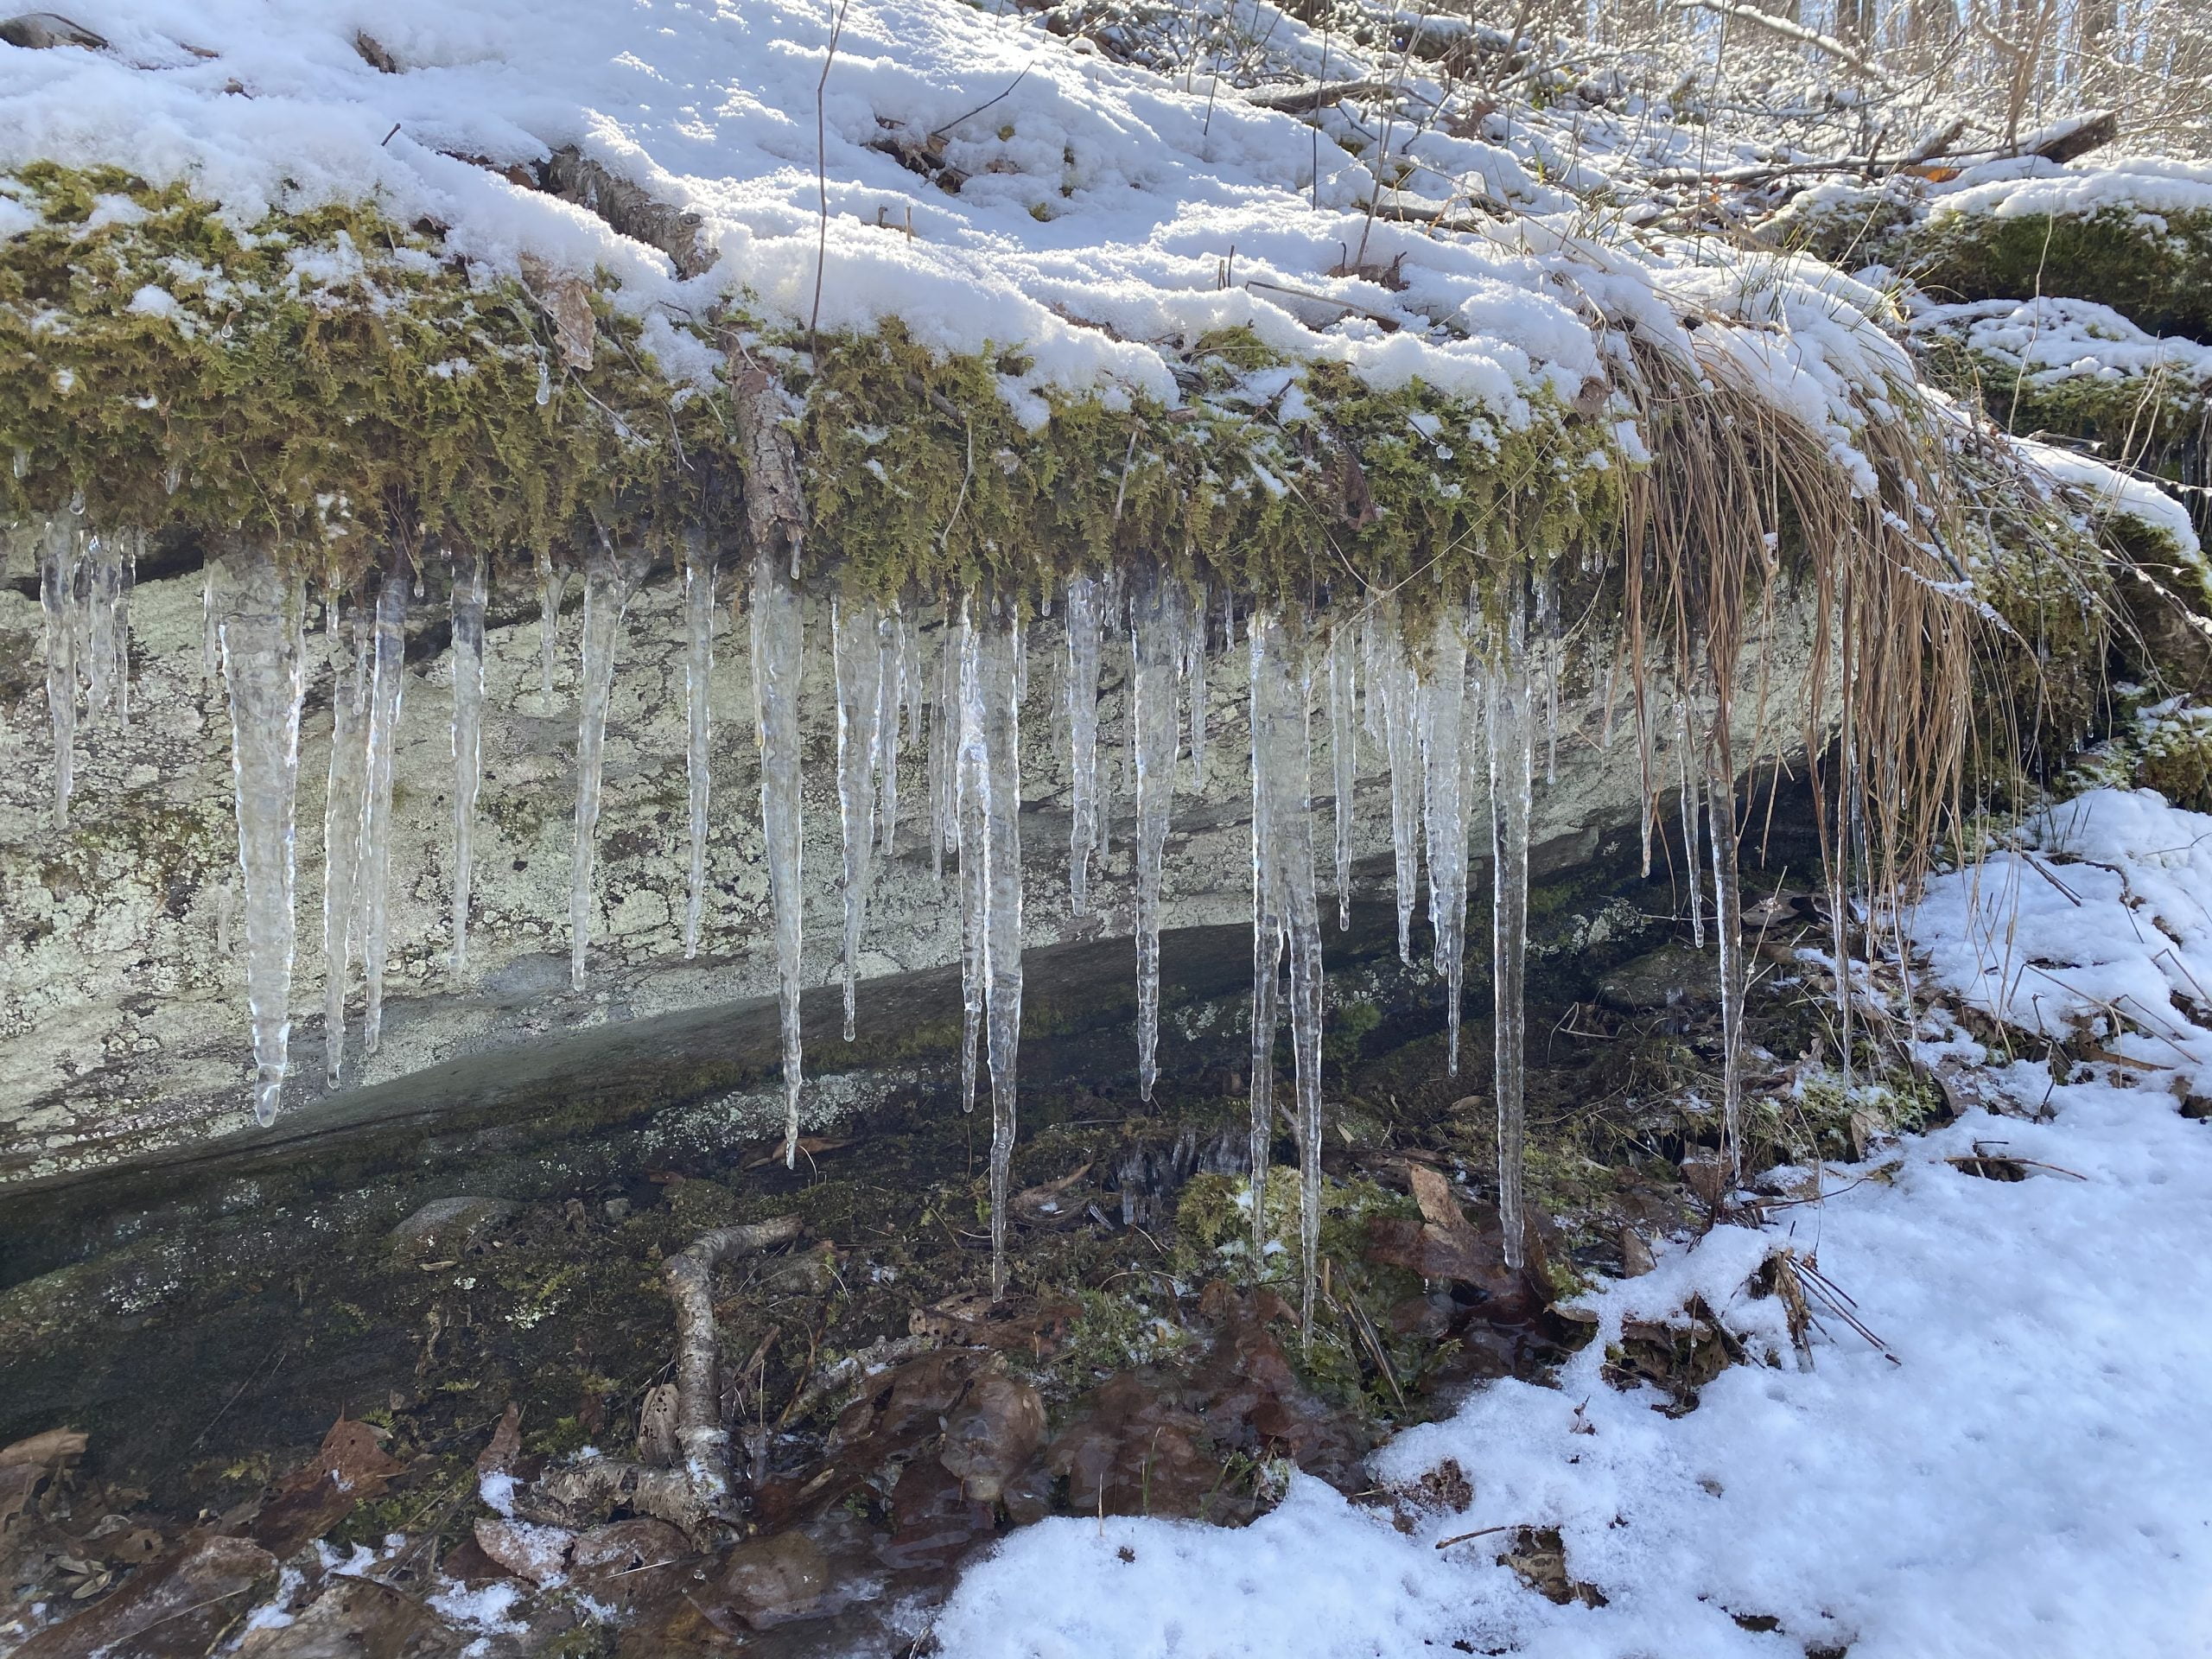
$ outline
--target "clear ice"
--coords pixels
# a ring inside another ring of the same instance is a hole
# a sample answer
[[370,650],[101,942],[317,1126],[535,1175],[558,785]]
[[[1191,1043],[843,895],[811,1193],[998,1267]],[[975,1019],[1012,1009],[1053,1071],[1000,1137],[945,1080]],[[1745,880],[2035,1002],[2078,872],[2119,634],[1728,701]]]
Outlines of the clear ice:
[[712,672],[716,556],[706,535],[695,531],[686,537],[683,577],[687,710],[687,800],[690,858],[682,948],[686,960],[696,957],[705,904],[707,847],[711,785],[709,690]]
[[1499,1208],[1505,1259],[1513,1268],[1522,1266],[1525,1231],[1523,1184],[1525,1053],[1524,986],[1529,849],[1534,764],[1534,715],[1525,611],[1517,598],[1509,601],[1489,680],[1486,711],[1493,854],[1494,1088],[1497,1122]]
[[1432,641],[1428,664],[1416,690],[1422,769],[1422,811],[1429,881],[1429,918],[1433,935],[1433,962],[1446,979],[1447,1071],[1458,1075],[1468,872],[1468,843],[1465,794],[1465,738],[1466,645],[1457,618],[1440,617]]
[[1139,580],[1130,599],[1132,671],[1130,687],[1130,718],[1135,776],[1136,948],[1138,1007],[1137,1038],[1140,1097],[1149,1102],[1156,1078],[1160,987],[1160,940],[1164,852],[1169,822],[1178,737],[1176,689],[1187,601],[1170,578],[1154,572]]
[[646,563],[641,550],[619,549],[605,539],[588,559],[585,570],[575,836],[572,849],[570,906],[572,989],[584,989],[590,918],[594,906],[595,833],[601,804],[605,733],[612,699],[615,658],[624,613]]
[[795,1165],[803,1055],[800,1000],[802,964],[802,804],[798,693],[803,659],[803,612],[799,595],[771,553],[757,554],[752,575],[751,633],[756,734],[760,746],[763,839],[767,862],[779,973],[784,1077],[786,1099],[785,1165]]
[[459,554],[453,563],[450,605],[453,689],[452,751],[454,766],[454,862],[451,914],[451,971],[457,980],[466,972],[468,919],[473,881],[474,830],[482,777],[481,758],[485,674],[485,641],[487,570],[483,554],[472,550]]
[[404,632],[408,590],[394,566],[386,566],[378,590],[374,614],[365,737],[365,795],[356,899],[365,984],[363,1052],[373,1056],[380,1047],[383,984],[389,944],[388,899],[393,762],[405,675]]
[[841,968],[843,1000],[843,1039],[855,1040],[858,961],[871,876],[878,798],[877,766],[883,702],[883,656],[876,605],[832,599],[831,618],[836,731],[836,779],[842,842],[842,921]]
[[1087,914],[1089,863],[1098,837],[1098,695],[1101,658],[1101,597],[1096,579],[1077,576],[1068,582],[1064,608],[1065,649],[1065,693],[1071,759],[1070,893],[1072,914]]
[[294,955],[295,816],[304,649],[302,597],[265,547],[251,543],[210,569],[209,587],[232,725],[236,807],[245,901],[247,995],[257,1077],[253,1105],[257,1122],[266,1126],[276,1118],[287,1070],[289,1029],[289,999]]

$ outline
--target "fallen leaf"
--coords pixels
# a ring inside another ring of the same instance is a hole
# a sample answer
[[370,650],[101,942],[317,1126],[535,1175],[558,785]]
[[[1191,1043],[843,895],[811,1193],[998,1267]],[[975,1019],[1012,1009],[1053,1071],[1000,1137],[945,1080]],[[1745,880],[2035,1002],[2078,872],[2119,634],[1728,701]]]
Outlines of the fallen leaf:
[[360,1503],[382,1495],[391,1478],[404,1471],[404,1465],[384,1453],[374,1428],[364,1422],[342,1417],[332,1427],[315,1456],[278,1484],[262,1507],[251,1529],[253,1540],[281,1560],[288,1557],[308,1542],[321,1536]]
[[480,1517],[474,1524],[476,1543],[487,1557],[513,1574],[542,1588],[563,1578],[575,1535],[563,1529],[495,1517]]
[[939,1462],[960,1480],[965,1496],[987,1504],[996,1503],[1008,1480],[1032,1459],[1042,1438],[1046,1412],[1040,1395],[1032,1385],[995,1370],[988,1370],[975,1376],[945,1426]]
[[507,1405],[486,1447],[475,1461],[479,1475],[510,1473],[520,1452],[519,1420],[519,1404],[511,1401]]

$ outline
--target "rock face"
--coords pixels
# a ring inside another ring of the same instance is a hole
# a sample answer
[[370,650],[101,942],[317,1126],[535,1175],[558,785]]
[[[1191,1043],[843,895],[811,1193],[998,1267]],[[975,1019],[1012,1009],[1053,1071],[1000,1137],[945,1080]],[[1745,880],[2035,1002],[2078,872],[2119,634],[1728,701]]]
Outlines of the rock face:
[[[542,691],[536,595],[494,589],[487,640],[482,784],[467,975],[450,973],[452,678],[442,578],[414,606],[394,768],[390,895],[391,945],[380,1052],[361,1058],[357,1011],[347,1038],[346,1092],[456,1057],[610,1021],[773,996],[776,970],[762,843],[746,627],[717,614],[707,902],[698,957],[680,954],[687,877],[684,651],[681,583],[662,570],[629,607],[608,724],[588,989],[569,990],[568,924],[578,709],[578,597],[571,582],[551,699]],[[71,827],[57,833],[50,810],[52,754],[35,575],[20,553],[0,588],[0,1183],[49,1175],[238,1128],[250,1120],[250,1066],[228,720],[219,688],[201,679],[200,578],[196,569],[150,569],[130,600],[130,721],[78,721]],[[1067,897],[1070,779],[1059,690],[1063,636],[1049,620],[1032,629],[1021,733],[1025,947],[1129,936],[1134,927],[1133,781],[1126,727],[1127,639],[1108,641],[1101,714],[1101,790],[1110,851],[1091,861],[1092,914],[1073,918]],[[1162,921],[1171,930],[1249,918],[1250,779],[1243,642],[1224,655],[1217,639],[1209,668],[1205,775],[1179,758]],[[1534,838],[1541,873],[1586,856],[1602,830],[1635,823],[1642,787],[1626,685],[1607,719],[1608,649],[1565,672],[1552,783],[1540,736]],[[958,961],[957,882],[931,877],[925,745],[903,747],[896,856],[878,867],[858,968],[864,980]],[[329,675],[312,624],[297,807],[297,950],[286,1113],[313,1112],[323,1099],[321,827],[331,724]],[[804,709],[807,984],[828,984],[838,970],[841,865],[826,607],[810,607]],[[1389,775],[1363,736],[1354,837],[1357,896],[1385,898],[1391,885]],[[1770,711],[1796,707],[1808,653],[1805,626],[1792,621],[1758,677]],[[1329,720],[1318,703],[1312,726],[1319,883],[1330,890]],[[809,1039],[809,1122],[835,1112],[840,1045]],[[1743,699],[1738,754],[1789,734],[1753,731],[1758,700]],[[942,631],[924,617],[920,652],[928,678]],[[1468,816],[1478,861],[1487,849],[1487,811]]]

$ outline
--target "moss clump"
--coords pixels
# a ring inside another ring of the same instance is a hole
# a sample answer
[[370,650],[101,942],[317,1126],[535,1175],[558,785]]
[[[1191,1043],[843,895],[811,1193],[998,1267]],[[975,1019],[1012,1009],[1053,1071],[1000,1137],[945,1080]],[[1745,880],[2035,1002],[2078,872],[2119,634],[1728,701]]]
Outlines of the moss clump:
[[1115,556],[1138,556],[1181,578],[1281,602],[1311,603],[1351,573],[1363,584],[1404,588],[1409,622],[1418,622],[1429,594],[1457,594],[1491,583],[1502,568],[1550,565],[1572,547],[1601,538],[1618,519],[1617,467],[1588,460],[1611,445],[1570,411],[1540,404],[1522,427],[1419,384],[1382,392],[1360,385],[1341,365],[1285,360],[1242,331],[1200,340],[1179,364],[1179,407],[1141,397],[1041,397],[1027,426],[999,382],[1024,365],[1019,357],[938,359],[890,321],[876,333],[830,344],[810,377],[796,356],[786,359],[789,381],[806,396],[800,427],[814,548],[855,582],[881,594],[988,590],[1021,601],[1042,599],[1059,579]]
[[2148,332],[2212,340],[2212,213],[2193,212],[2148,214],[2126,207],[2109,207],[2083,214],[2005,214],[1939,208],[1900,237],[1889,262],[1909,273],[1927,290],[1971,298],[2028,298],[2054,291],[2112,307]]
[[96,524],[239,529],[331,550],[315,561],[357,566],[383,538],[433,534],[499,550],[570,535],[582,512],[690,498],[695,521],[706,516],[704,469],[686,465],[685,427],[702,447],[715,417],[665,380],[639,346],[640,324],[599,302],[599,347],[588,371],[564,365],[553,325],[521,284],[470,266],[364,204],[278,214],[244,229],[178,185],[154,187],[110,168],[69,169],[40,162],[0,181],[0,190],[35,219],[0,256],[0,445],[14,460],[0,483],[10,514],[35,517],[77,500]]

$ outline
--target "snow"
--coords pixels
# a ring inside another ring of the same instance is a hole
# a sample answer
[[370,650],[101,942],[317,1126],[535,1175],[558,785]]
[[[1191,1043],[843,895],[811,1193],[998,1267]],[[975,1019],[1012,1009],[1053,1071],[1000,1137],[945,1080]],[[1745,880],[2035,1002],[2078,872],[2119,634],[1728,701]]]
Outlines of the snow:
[[2101,159],[2097,165],[2064,167],[2032,156],[1986,163],[1967,170],[1936,192],[1930,219],[1958,213],[1986,213],[1999,218],[2044,215],[2084,216],[2108,209],[2127,210],[2145,215],[2212,212],[2212,164],[2159,157],[2121,156]]
[[[946,1656],[1398,1655],[1452,1646],[1540,1656],[1767,1656],[1846,1645],[1854,1659],[2088,1655],[2154,1659],[2212,1647],[2212,1446],[2196,1432],[2212,1334],[2201,1313],[2212,1299],[2212,1133],[2175,1109],[2176,1052],[2135,1036],[2119,1051],[2160,1070],[2093,1065],[2055,1083],[2043,1059],[1986,1055],[1936,1014],[1921,1052],[1932,1064],[1980,1063],[1993,1105],[1827,1178],[1825,1200],[1778,1210],[1764,1230],[1735,1225],[1662,1243],[1655,1271],[1586,1297],[1602,1330],[1548,1389],[1506,1380],[1472,1396],[1453,1418],[1408,1432],[1376,1458],[1375,1475],[1399,1490],[1447,1457],[1459,1461],[1476,1492],[1465,1513],[1408,1512],[1412,1531],[1300,1476],[1279,1507],[1241,1532],[1141,1518],[1055,1519],[1016,1533],[963,1578],[935,1630]],[[1937,877],[1912,923],[1934,984],[1969,1001],[1999,995],[1963,936],[1999,925],[2015,899],[2023,930],[2098,963],[2100,992],[2126,988],[2168,947],[2202,980],[2212,966],[2212,817],[2175,810],[2153,793],[2101,791],[2049,811],[2021,835],[2083,905],[2001,862]],[[1626,1316],[1663,1316],[1695,1290],[1746,1340],[1753,1358],[1707,1383],[1697,1410],[1673,1420],[1598,1376],[1605,1344]],[[1833,1324],[1802,1363],[1791,1350],[1776,1300],[1749,1298],[1745,1281],[1779,1244],[1816,1255],[1897,1360]],[[1482,1528],[1558,1527],[1571,1576],[1603,1592],[1605,1605],[1553,1605],[1495,1561],[1510,1532],[1436,1547]],[[1946,1160],[1984,1148],[2037,1164],[2019,1183],[1978,1179]],[[2159,1019],[2212,1058],[2206,1001],[2170,998]],[[1781,1637],[1742,1629],[1734,1615],[1778,1618]]]
[[2081,452],[2027,438],[2015,437],[2010,441],[2024,459],[2057,483],[2085,494],[2097,511],[2131,517],[2173,543],[2177,556],[2204,575],[2210,574],[2186,506],[2152,483],[2107,465]]
[[2029,300],[1999,299],[1951,304],[1924,304],[1915,308],[1910,325],[1914,334],[1952,334],[1975,353],[1997,359],[2039,389],[2083,378],[2111,382],[2157,378],[2158,393],[2168,401],[2202,396],[2212,388],[2212,348],[2185,339],[2154,337],[2109,307],[2075,298],[2044,296]]

